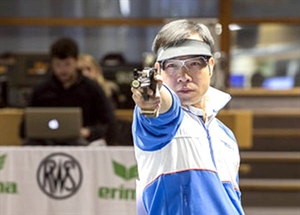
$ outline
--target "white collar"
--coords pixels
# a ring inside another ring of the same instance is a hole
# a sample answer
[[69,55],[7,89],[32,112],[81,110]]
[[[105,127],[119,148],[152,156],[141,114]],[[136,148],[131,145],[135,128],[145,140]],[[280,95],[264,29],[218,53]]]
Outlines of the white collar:
[[231,100],[231,96],[227,93],[221,91],[215,88],[211,87],[210,86],[205,95],[206,102],[205,107],[206,105],[206,110],[205,110],[189,105],[183,108],[190,111],[192,113],[199,116],[204,116],[206,112],[207,122],[213,116],[214,116]]

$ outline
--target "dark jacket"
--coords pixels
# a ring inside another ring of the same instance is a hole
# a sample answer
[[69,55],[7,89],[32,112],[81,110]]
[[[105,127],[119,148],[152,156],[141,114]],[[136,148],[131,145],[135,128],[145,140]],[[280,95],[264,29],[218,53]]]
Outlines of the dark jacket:
[[[100,86],[95,82],[85,77],[80,75],[78,81],[74,85],[67,89],[63,88],[61,82],[53,75],[52,75],[43,82],[34,89],[29,101],[28,106],[33,107],[81,107],[83,116],[83,126],[90,128],[91,134],[88,140],[90,142],[105,137],[108,142],[113,142],[113,138],[116,136],[113,129],[115,122],[114,112],[111,103]],[[25,138],[24,127],[24,121],[21,127],[21,137]]]

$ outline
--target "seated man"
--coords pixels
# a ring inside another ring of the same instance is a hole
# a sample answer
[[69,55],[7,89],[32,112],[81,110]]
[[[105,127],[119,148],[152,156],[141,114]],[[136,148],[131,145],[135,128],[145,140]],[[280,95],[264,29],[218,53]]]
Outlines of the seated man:
[[25,138],[24,145],[42,145],[46,143],[48,145],[56,144],[63,145],[83,145],[99,139],[104,139],[109,144],[114,144],[113,138],[115,138],[114,129],[115,118],[112,106],[109,99],[106,96],[102,88],[95,82],[86,77],[82,76],[81,72],[77,70],[77,62],[79,53],[77,43],[70,38],[60,38],[51,45],[50,50],[50,54],[52,71],[49,77],[42,83],[34,89],[28,104],[29,107],[80,107],[82,110],[83,126],[80,131],[80,135],[85,141],[76,141],[71,143],[63,142],[51,142],[45,140],[42,142],[37,142],[33,140],[27,140],[25,132],[25,126],[24,119],[21,125],[20,134],[22,138]]

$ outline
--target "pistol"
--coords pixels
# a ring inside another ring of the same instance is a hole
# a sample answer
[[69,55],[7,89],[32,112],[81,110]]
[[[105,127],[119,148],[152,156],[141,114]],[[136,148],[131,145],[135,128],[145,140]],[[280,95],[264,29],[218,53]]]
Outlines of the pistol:
[[[154,77],[157,73],[157,69],[153,68],[146,67],[141,71],[134,69],[133,74],[133,80],[131,84],[132,87],[138,89],[140,88],[143,89],[143,99],[146,101],[150,100],[149,99],[148,91],[149,87],[153,92],[153,94],[154,96],[157,92],[158,91],[157,86],[157,82],[154,78]],[[147,117],[157,117],[158,115],[158,110],[141,109],[141,113]]]

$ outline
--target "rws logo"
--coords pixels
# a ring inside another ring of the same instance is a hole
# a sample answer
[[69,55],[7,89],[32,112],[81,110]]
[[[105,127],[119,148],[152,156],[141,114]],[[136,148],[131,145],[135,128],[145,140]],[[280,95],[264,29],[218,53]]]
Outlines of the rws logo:
[[[0,194],[16,194],[18,193],[18,189],[17,184],[16,182],[6,181],[0,181]],[[7,155],[5,154],[1,155],[0,156],[0,171],[4,169],[5,162]]]
[[65,199],[70,197],[76,193],[80,187],[82,182],[83,176],[81,167],[79,163],[76,159],[69,155],[65,153],[53,153],[48,156],[44,159],[43,159],[38,168],[37,175],[37,181],[40,188],[45,194],[54,199]]
[[[99,198],[104,199],[109,199],[130,200],[135,200],[136,196],[136,194],[135,189],[131,188],[127,188],[122,184],[118,187],[112,187],[114,188],[108,187],[100,187],[98,191],[98,194]],[[126,166],[119,163],[115,161],[113,161],[113,163],[114,173],[121,178],[127,181],[137,178],[137,165],[136,165],[126,168]]]

